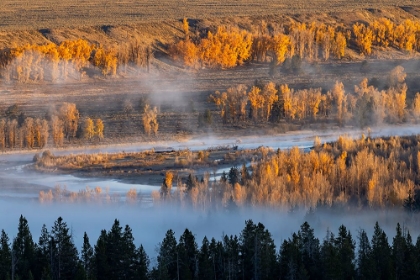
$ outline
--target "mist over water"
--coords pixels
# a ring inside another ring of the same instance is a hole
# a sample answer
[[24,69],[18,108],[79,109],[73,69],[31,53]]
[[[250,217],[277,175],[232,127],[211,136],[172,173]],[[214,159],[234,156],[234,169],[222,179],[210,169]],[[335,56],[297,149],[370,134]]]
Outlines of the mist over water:
[[377,210],[358,212],[348,212],[344,210],[317,211],[309,215],[304,209],[291,212],[287,210],[271,209],[244,208],[227,211],[209,212],[193,211],[187,208],[183,209],[167,206],[162,206],[151,208],[143,208],[131,205],[112,205],[60,204],[56,203],[43,205],[36,202],[21,202],[0,200],[1,228],[5,229],[11,238],[16,235],[18,220],[21,214],[27,218],[34,241],[37,242],[44,222],[49,230],[56,219],[61,216],[71,229],[76,246],[80,251],[83,241],[83,233],[86,231],[90,239],[91,245],[94,245],[102,229],[110,230],[114,220],[118,218],[122,226],[127,224],[132,228],[136,246],[142,245],[155,262],[156,248],[168,229],[173,229],[177,238],[181,235],[186,228],[192,231],[199,246],[204,236],[213,237],[220,241],[224,234],[231,235],[239,235],[245,224],[245,220],[252,219],[255,223],[262,222],[271,233],[278,249],[284,239],[290,238],[293,232],[297,232],[304,221],[308,221],[315,230],[315,235],[322,241],[328,229],[337,234],[338,227],[343,224],[351,231],[353,237],[356,241],[358,230],[363,229],[372,237],[374,224],[377,220],[387,234],[389,242],[392,242],[397,222],[410,231],[414,241],[420,233],[419,215],[410,217],[400,210]]
[[[186,208],[182,209],[160,205],[152,208],[149,204],[132,205],[124,203],[99,204],[95,203],[56,203],[42,204],[38,202],[37,195],[39,191],[51,188],[58,184],[74,191],[84,189],[87,185],[92,188],[98,186],[105,188],[109,187],[109,191],[124,195],[129,188],[134,188],[149,196],[151,191],[160,187],[146,185],[139,181],[137,184],[129,184],[106,178],[78,178],[72,175],[41,173],[26,170],[25,166],[31,163],[34,152],[7,154],[0,156],[0,179],[3,183],[0,193],[0,228],[5,229],[11,239],[16,235],[18,220],[21,214],[28,219],[33,238],[37,242],[44,222],[49,230],[56,219],[61,216],[71,229],[76,246],[80,250],[83,240],[83,234],[86,230],[92,245],[94,245],[102,229],[110,230],[114,220],[119,218],[121,225],[128,224],[133,230],[136,246],[143,244],[153,263],[157,254],[156,248],[168,229],[174,229],[177,239],[187,227],[194,233],[199,247],[204,236],[220,240],[223,235],[239,235],[245,224],[245,220],[252,219],[255,223],[262,222],[272,234],[278,250],[283,240],[299,230],[300,225],[307,220],[314,229],[317,237],[322,241],[328,229],[335,234],[342,223],[350,229],[354,239],[356,240],[358,230],[363,229],[372,237],[374,224],[377,220],[387,234],[389,242],[392,242],[397,222],[408,229],[415,240],[420,233],[419,215],[409,216],[400,209],[358,211],[345,208],[321,210],[309,215],[306,209],[274,209],[240,208],[228,211],[215,211],[205,212]],[[154,148],[159,149],[190,149],[197,150],[226,145],[238,145],[240,149],[255,148],[262,145],[273,148],[288,149],[294,146],[305,148],[312,147],[315,135],[319,136],[322,142],[334,141],[342,134],[358,139],[363,133],[372,137],[416,134],[420,132],[420,126],[412,125],[404,126],[385,126],[368,131],[359,129],[314,131],[301,131],[271,136],[231,138],[221,139],[213,137],[194,139],[184,142],[160,142],[78,149],[52,151],[56,154],[138,151]],[[12,180],[18,186],[20,182],[31,186],[23,188],[5,185]]]

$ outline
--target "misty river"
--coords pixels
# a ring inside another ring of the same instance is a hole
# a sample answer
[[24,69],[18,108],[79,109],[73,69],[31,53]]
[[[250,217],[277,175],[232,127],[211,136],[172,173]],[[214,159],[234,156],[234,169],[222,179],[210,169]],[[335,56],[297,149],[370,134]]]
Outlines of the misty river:
[[[59,186],[76,192],[87,187],[93,188],[98,186],[112,194],[124,195],[130,189],[135,189],[149,200],[151,191],[159,189],[160,186],[153,186],[141,183],[131,184],[108,178],[81,178],[71,175],[28,171],[25,167],[31,164],[34,154],[43,152],[39,151],[0,154],[0,228],[5,228],[11,238],[16,234],[18,219],[21,214],[28,219],[35,242],[44,223],[49,227],[61,215],[71,228],[76,245],[80,248],[84,230],[94,243],[101,229],[109,229],[114,219],[118,218],[122,225],[128,224],[132,227],[136,243],[142,243],[152,258],[155,254],[155,246],[161,241],[167,229],[172,228],[178,236],[188,227],[196,235],[199,245],[204,236],[219,237],[223,234],[238,234],[243,227],[245,219],[252,219],[256,222],[262,222],[272,233],[278,247],[284,238],[288,238],[305,220],[306,211],[286,212],[272,210],[241,209],[236,213],[193,213],[187,210],[172,209],[167,207],[141,207],[124,204],[109,205],[63,204],[54,203],[45,205],[38,202],[39,191]],[[312,147],[316,135],[320,138],[322,143],[336,140],[341,134],[358,139],[364,134],[372,137],[397,135],[402,136],[420,133],[420,126],[413,125],[377,127],[370,131],[357,129],[320,131],[305,130],[267,136],[249,136],[237,138],[220,138],[210,137],[193,139],[183,142],[166,142],[144,143],[86,148],[76,148],[69,150],[59,150],[51,149],[52,153],[57,155],[85,153],[94,153],[133,152],[151,149],[160,150],[184,149],[199,150],[220,146],[237,145],[239,149],[255,148],[262,146],[285,149],[296,146],[302,149]],[[396,222],[403,223],[404,215],[401,211],[374,211],[370,213],[364,212],[363,217],[356,213],[327,214],[314,220],[311,225],[318,229],[321,240],[325,235],[325,230],[329,228],[335,232],[340,224],[344,224],[353,231],[363,228],[369,233],[373,231],[374,222],[378,220],[383,221],[383,228],[393,235]],[[413,223],[411,231],[415,237],[420,231]],[[407,223],[409,229],[411,224]]]

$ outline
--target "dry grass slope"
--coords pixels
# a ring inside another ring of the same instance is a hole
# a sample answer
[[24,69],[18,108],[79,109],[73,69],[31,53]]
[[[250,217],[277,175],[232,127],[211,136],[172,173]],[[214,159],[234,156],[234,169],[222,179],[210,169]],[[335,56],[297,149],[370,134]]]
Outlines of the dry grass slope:
[[294,0],[269,1],[263,0],[198,0],[194,1],[178,0],[121,0],[117,1],[97,0],[88,1],[84,0],[63,1],[49,0],[3,0],[0,9],[0,30],[17,30],[68,27],[74,27],[106,25],[119,25],[178,19],[185,17],[192,18],[204,18],[246,16],[260,16],[282,14],[286,13],[291,14],[331,12],[349,12],[362,9],[378,9],[395,6],[403,7],[410,10],[413,6],[419,6],[418,1],[412,0],[372,0],[368,1],[356,0]]

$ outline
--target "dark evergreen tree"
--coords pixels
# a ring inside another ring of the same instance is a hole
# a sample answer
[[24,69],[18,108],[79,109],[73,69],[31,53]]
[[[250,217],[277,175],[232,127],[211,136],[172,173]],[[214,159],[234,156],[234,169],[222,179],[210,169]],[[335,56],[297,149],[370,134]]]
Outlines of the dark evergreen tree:
[[181,279],[197,279],[198,275],[197,266],[198,256],[198,252],[197,245],[195,241],[195,238],[191,231],[190,232],[187,228],[180,237],[177,250],[178,252],[178,264],[179,268],[180,275],[179,273]]
[[225,183],[229,180],[228,179],[227,175],[225,171],[223,171],[221,176],[220,181],[221,183]]
[[52,228],[51,234],[52,242],[52,250],[53,258],[52,271],[53,279],[61,280],[62,279],[74,279],[77,272],[79,259],[78,258],[78,253],[72,239],[72,236],[67,225],[60,216],[55,222]]
[[209,246],[210,258],[211,262],[213,266],[213,273],[215,277],[215,279],[223,279],[223,277],[225,273],[224,264],[225,264],[224,257],[225,254],[223,244],[219,241],[217,241],[213,238],[212,238]]
[[360,232],[359,230],[358,241],[358,245],[357,268],[357,278],[363,280],[373,279],[374,277],[372,269],[372,257],[371,259],[372,252],[370,243],[367,235],[365,231],[361,230]]
[[172,230],[168,230],[165,237],[160,245],[159,252],[157,258],[158,265],[157,270],[157,275],[158,279],[164,280],[175,279],[179,279],[178,275],[179,275],[178,255],[177,248],[177,243],[174,232]]
[[122,272],[118,279],[121,279],[122,276],[124,280],[125,279],[137,279],[137,262],[138,264],[137,255],[137,251],[136,247],[134,243],[134,239],[131,228],[127,224],[122,235],[121,245],[123,249],[121,257]]
[[338,279],[339,272],[338,267],[339,258],[337,248],[335,245],[335,237],[333,233],[328,230],[325,238],[323,242],[320,250],[321,254],[322,267],[321,268],[324,279]]
[[93,261],[94,259],[94,276],[95,274],[97,280],[106,280],[109,273],[110,268],[107,263],[107,249],[106,245],[107,241],[107,235],[106,230],[102,230],[94,248],[94,256]]
[[21,215],[19,219],[18,230],[17,236],[14,238],[12,246],[11,259],[12,263],[11,268],[11,276],[12,280],[18,277],[22,279],[27,279],[31,278],[35,265],[35,244],[34,244],[27,220]]
[[240,248],[239,241],[236,235],[228,237],[226,234],[223,239],[224,255],[225,275],[224,279],[239,279],[241,275],[241,271],[240,266],[240,261],[239,257],[240,253]]
[[391,249],[389,245],[387,237],[384,231],[379,226],[377,221],[374,228],[374,234],[371,241],[372,249],[372,268],[374,275],[375,279],[392,279],[394,278],[393,274],[393,270],[391,254]]
[[149,258],[144,249],[142,245],[141,244],[137,251],[138,260],[137,267],[137,279],[144,280],[149,279],[149,268],[150,262]]
[[83,240],[83,244],[81,252],[81,263],[88,279],[92,279],[93,277],[93,249],[89,241],[89,238],[86,232],[84,232]]
[[417,210],[416,203],[414,196],[411,189],[410,188],[408,195],[409,196],[405,199],[403,204],[404,210],[411,214]]
[[335,240],[334,244],[336,248],[338,260],[337,267],[337,273],[338,271],[337,279],[348,279],[350,280],[354,278],[355,274],[355,243],[351,235],[350,230],[349,232],[343,224],[339,228],[338,234]]
[[229,182],[232,186],[236,184],[236,183],[240,183],[241,179],[241,174],[237,167],[232,167],[229,172],[228,175],[228,180]]
[[260,223],[256,225],[250,220],[245,222],[245,227],[242,231],[240,236],[241,254],[243,271],[242,273],[246,279],[272,279],[274,275],[276,259],[276,255],[274,242],[268,230]]
[[409,232],[405,232],[401,227],[399,223],[397,223],[396,234],[393,239],[392,252],[392,257],[395,274],[396,279],[414,279],[416,275],[416,270],[413,266],[413,263],[416,263],[417,259],[412,241]]
[[415,246],[413,248],[414,255],[416,256],[415,264],[413,265],[415,269],[415,275],[414,279],[420,279],[420,236],[418,236]]
[[302,264],[306,271],[310,279],[321,279],[320,268],[319,270],[320,264],[320,246],[319,239],[315,238],[314,231],[306,221],[301,225],[299,233],[298,231],[300,244],[299,248],[302,259]]
[[202,243],[202,245],[200,249],[198,260],[198,279],[207,280],[211,280],[215,279],[214,270],[214,257],[213,259],[210,253],[210,244],[207,238],[208,237],[204,237]]
[[34,274],[36,279],[46,279],[52,277],[51,272],[52,255],[51,253],[52,247],[50,235],[45,224],[42,226],[41,233],[36,250],[37,266]]
[[124,273],[124,264],[122,260],[124,252],[123,236],[122,229],[118,220],[115,219],[110,231],[108,231],[105,241],[106,251],[106,264],[109,268],[107,278],[108,280],[119,279]]
[[279,261],[279,270],[280,279],[309,279],[308,271],[306,269],[302,261],[302,251],[300,239],[299,235],[293,232],[292,239],[284,240],[280,248]]
[[198,185],[198,180],[197,176],[195,176],[190,173],[187,178],[186,183],[186,187],[189,192],[190,190]]
[[10,247],[9,238],[5,231],[3,230],[1,231],[0,244],[0,280],[6,280],[10,279],[11,265],[11,251]]

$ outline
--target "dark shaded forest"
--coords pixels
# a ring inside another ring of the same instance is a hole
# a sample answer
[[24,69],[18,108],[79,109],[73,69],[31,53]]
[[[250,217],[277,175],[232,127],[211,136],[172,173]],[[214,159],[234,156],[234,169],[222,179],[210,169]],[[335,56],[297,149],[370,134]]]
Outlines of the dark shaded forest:
[[61,217],[56,220],[50,231],[43,225],[38,242],[33,240],[26,218],[20,216],[17,235],[11,240],[3,229],[0,238],[0,279],[155,279],[420,279],[420,236],[414,243],[408,229],[397,224],[394,238],[390,239],[376,222],[371,239],[363,229],[353,234],[342,224],[336,233],[328,230],[323,240],[319,240],[314,234],[314,230],[306,221],[301,225],[299,231],[294,233],[277,248],[270,232],[263,224],[247,220],[239,235],[224,235],[220,240],[204,237],[199,246],[194,235],[188,228],[176,239],[174,231],[168,230],[163,239],[157,246],[157,258],[152,264],[142,245],[135,241],[129,224],[123,227],[117,219],[108,231],[102,230],[98,239],[92,246],[85,231],[80,252],[74,243],[71,231]]

